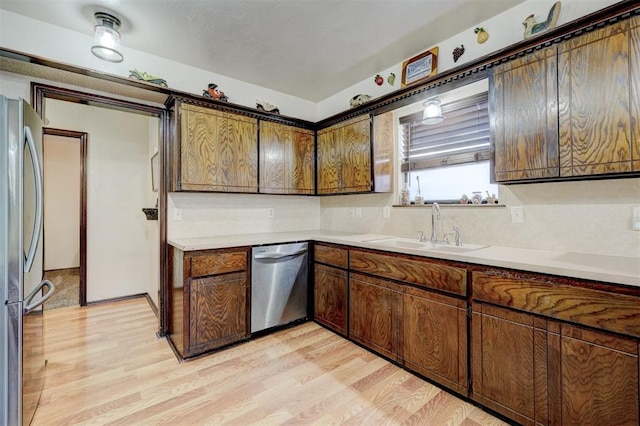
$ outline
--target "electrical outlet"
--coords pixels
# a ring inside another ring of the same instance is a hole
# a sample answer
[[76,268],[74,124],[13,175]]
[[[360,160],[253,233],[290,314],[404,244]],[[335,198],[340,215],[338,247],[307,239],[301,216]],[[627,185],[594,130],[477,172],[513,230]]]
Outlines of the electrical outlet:
[[178,208],[174,208],[173,213],[173,219],[176,221],[181,221],[183,218],[183,214],[182,209]]
[[640,231],[640,206],[636,206],[632,207],[632,229],[635,231]]
[[383,218],[387,219],[390,218],[390,206],[384,206],[383,209],[383,213],[382,211]]
[[362,218],[362,208],[355,208],[355,217],[358,218]]
[[523,223],[524,221],[524,216],[523,207],[511,207],[511,222],[514,223]]
[[272,208],[268,208],[267,210],[267,214],[268,218],[274,218],[274,209]]

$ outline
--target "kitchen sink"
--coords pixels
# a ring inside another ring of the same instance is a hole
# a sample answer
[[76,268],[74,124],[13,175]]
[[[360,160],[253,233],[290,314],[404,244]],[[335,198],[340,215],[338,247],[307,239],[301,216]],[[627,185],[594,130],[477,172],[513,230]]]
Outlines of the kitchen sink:
[[399,247],[417,249],[427,249],[431,246],[431,242],[420,242],[414,239],[406,238],[392,237],[394,238],[388,238],[368,240],[363,241],[373,244],[379,245]]
[[457,246],[453,244],[439,243],[441,242],[434,243],[430,241],[426,241],[422,242],[415,239],[396,237],[387,238],[367,240],[363,241],[372,244],[391,247],[397,247],[413,249],[434,251],[452,253],[464,253],[488,247],[484,245],[472,244],[464,244],[461,246]]

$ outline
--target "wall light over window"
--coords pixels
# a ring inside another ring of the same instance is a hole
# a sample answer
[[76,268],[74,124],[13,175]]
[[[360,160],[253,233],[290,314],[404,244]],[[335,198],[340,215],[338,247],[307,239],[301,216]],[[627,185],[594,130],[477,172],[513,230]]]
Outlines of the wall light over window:
[[118,30],[121,24],[120,20],[112,15],[104,12],[96,12],[94,15],[98,23],[94,28],[94,39],[91,51],[94,55],[103,60],[117,63],[123,61],[123,56],[120,52],[120,35]]
[[444,119],[442,114],[441,101],[437,98],[431,98],[423,103],[424,108],[422,124],[428,125],[441,123]]

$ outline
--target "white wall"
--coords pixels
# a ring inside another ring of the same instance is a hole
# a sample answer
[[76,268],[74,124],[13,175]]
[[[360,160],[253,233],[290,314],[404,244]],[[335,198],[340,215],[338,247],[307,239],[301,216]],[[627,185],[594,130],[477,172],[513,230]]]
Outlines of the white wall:
[[[471,28],[437,44],[439,49],[438,64],[437,68],[440,73],[476,59],[523,40],[523,28],[522,23],[527,16],[534,13],[539,21],[544,20],[555,0],[528,0],[484,22],[479,22]],[[324,100],[317,105],[317,116],[322,119],[349,108],[349,99],[358,94],[368,94],[376,98],[384,95],[400,88],[402,63],[400,63],[379,73],[386,78],[392,71],[396,76],[396,82],[393,87],[385,83],[381,86],[377,86],[372,78],[368,78]],[[618,2],[618,0],[562,0],[558,26]],[[488,41],[483,44],[476,43],[476,35],[473,30],[480,25],[490,34]],[[465,52],[456,64],[453,60],[452,52],[454,48],[464,44]],[[423,50],[414,54],[417,55],[435,46],[424,46]]]
[[87,302],[149,292],[151,287],[149,274],[152,245],[157,243],[147,234],[147,222],[141,208],[149,206],[150,178],[149,147],[149,131],[150,121],[158,122],[157,118],[96,107],[46,99],[47,118],[51,127],[89,132],[88,149],[87,280]]
[[44,246],[44,271],[79,267],[80,213],[80,179],[81,147],[79,139],[45,134],[44,139]]
[[[320,198],[307,196],[216,194],[180,193],[170,193],[168,205],[168,238],[192,237],[287,231],[296,231],[320,228]],[[174,214],[175,208],[182,209],[182,220],[175,220]],[[274,208],[274,218],[268,218],[268,208]]]
[[92,42],[91,25],[87,25],[87,34],[76,32],[0,9],[0,46],[58,61],[127,78],[131,69],[139,69],[164,78],[168,83],[169,87],[191,93],[201,95],[208,83],[216,83],[229,98],[230,102],[254,108],[256,99],[263,99],[274,105],[278,105],[283,115],[316,121],[316,104],[306,100],[207,71],[126,47],[126,39],[122,40],[122,50],[124,61],[116,64],[103,61],[91,54],[90,49]]

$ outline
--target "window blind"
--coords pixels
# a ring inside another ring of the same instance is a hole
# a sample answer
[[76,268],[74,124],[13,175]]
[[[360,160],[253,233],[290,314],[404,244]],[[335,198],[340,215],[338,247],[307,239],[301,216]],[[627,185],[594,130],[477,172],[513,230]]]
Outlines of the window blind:
[[488,106],[488,93],[480,94],[443,105],[442,109],[444,118],[443,122],[435,125],[422,124],[422,111],[400,118],[400,134],[402,142],[401,148],[403,157],[401,169],[404,172],[484,160],[488,160],[490,152],[490,136]]

